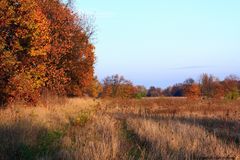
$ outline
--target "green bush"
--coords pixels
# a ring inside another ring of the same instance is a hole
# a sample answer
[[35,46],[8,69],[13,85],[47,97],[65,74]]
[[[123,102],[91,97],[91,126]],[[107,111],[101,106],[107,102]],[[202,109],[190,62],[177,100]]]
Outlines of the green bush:
[[52,132],[47,132],[47,133],[39,137],[39,142],[38,147],[37,149],[39,154],[41,155],[45,155],[53,153],[55,151],[59,144],[60,139],[63,137],[63,132],[61,131],[50,131]]
[[37,144],[33,146],[32,146],[25,144],[20,144],[17,149],[16,154],[17,155],[13,155],[12,159],[16,159],[17,156],[17,159],[28,160],[34,160],[42,156],[44,156],[54,154],[54,152],[58,149],[60,140],[63,136],[63,133],[64,132],[56,130],[58,131],[49,131],[43,134],[42,134],[38,137]]
[[76,116],[78,117],[73,118],[75,119],[70,120],[72,125],[77,126],[84,126],[90,119],[90,112],[83,111],[85,112],[81,112]]
[[16,155],[13,155],[15,156],[11,158],[14,159],[17,157],[20,159],[27,160],[32,160],[36,159],[37,154],[37,150],[30,146],[25,144],[22,144],[17,148]]
[[136,99],[141,99],[145,96],[143,94],[139,93],[138,92],[135,96]]
[[228,92],[225,97],[227,98],[225,99],[235,100],[239,98],[240,96],[239,91],[237,90],[229,92]]

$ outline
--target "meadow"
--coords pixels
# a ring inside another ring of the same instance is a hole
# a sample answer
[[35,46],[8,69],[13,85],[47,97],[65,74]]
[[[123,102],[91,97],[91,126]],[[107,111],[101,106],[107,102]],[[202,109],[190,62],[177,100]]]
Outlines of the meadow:
[[[239,30],[240,23],[236,24],[240,19],[239,5],[228,1],[223,3],[180,1],[173,2],[154,1],[156,2],[121,1],[117,2],[60,0],[0,0],[0,160],[186,160],[216,160],[240,159],[240,86],[238,54],[239,50]],[[122,75],[116,74],[104,76],[116,72],[130,76],[132,80],[127,79]],[[214,73],[213,74],[203,73],[197,78],[201,71]],[[98,41],[97,29],[101,36]],[[177,82],[187,76],[185,81]],[[196,79],[190,78],[190,74]]]
[[190,100],[186,98],[154,98],[132,99],[115,99],[63,98],[51,97],[46,99],[34,107],[25,106],[20,104],[16,104],[0,110],[0,159],[4,160],[17,159],[29,160],[34,159],[49,160],[53,159],[72,160],[141,160],[145,159],[149,160],[196,159],[240,159],[240,100]]

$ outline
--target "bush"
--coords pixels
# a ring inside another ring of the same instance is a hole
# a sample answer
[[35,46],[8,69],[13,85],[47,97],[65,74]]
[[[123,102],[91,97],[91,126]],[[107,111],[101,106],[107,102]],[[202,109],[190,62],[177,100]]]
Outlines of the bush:
[[135,96],[136,99],[141,99],[146,96],[142,95],[144,94],[139,93],[138,92]]
[[42,155],[46,155],[50,153],[51,154],[55,152],[58,147],[60,140],[63,136],[63,132],[61,131],[55,130],[57,131],[51,131],[46,133],[39,137],[39,144],[37,149],[38,153],[38,154]]
[[63,136],[63,132],[58,130],[54,130],[56,131],[49,131],[39,136],[36,145],[32,146],[25,144],[20,144],[17,149],[16,151],[16,155],[13,155],[12,159],[14,159],[17,157],[18,159],[29,160],[34,160],[38,158],[39,157],[54,154],[57,150],[60,144],[60,140]]
[[81,112],[76,116],[78,117],[74,117],[76,118],[70,120],[71,124],[75,126],[84,126],[90,119],[90,113],[88,112]]
[[227,93],[225,97],[227,98],[225,99],[234,100],[235,100],[239,98],[240,96],[239,91],[235,90],[237,91],[232,91],[228,93]]

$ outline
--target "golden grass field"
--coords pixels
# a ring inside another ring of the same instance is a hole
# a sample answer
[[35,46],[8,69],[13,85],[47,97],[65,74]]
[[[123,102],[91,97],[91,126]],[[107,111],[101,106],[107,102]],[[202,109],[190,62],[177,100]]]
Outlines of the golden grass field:
[[34,159],[43,160],[111,160],[157,160],[208,159],[240,159],[240,101],[216,100],[190,100],[183,98],[178,98],[134,99],[84,99],[74,98],[70,99],[52,97],[43,101],[37,107],[31,107],[18,104],[0,110],[0,160],[7,160],[17,159],[28,160]]

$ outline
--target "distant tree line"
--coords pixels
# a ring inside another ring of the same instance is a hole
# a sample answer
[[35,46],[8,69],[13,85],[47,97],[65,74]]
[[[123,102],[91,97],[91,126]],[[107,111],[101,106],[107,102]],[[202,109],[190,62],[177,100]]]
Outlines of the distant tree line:
[[199,97],[206,98],[219,98],[236,99],[239,97],[240,89],[240,80],[237,76],[233,75],[228,76],[222,81],[220,80],[216,77],[212,75],[205,74],[201,74],[199,82],[195,82],[192,78],[186,80],[185,82],[171,86],[164,90],[163,93],[164,96],[179,96],[179,97],[183,96],[191,98],[201,98]]
[[87,93],[94,80],[94,63],[95,61],[94,46],[91,42],[93,32],[93,28],[89,22],[89,19],[84,16],[79,16],[69,7],[69,3],[63,3],[59,0],[1,0],[0,3],[0,103],[3,104],[19,101],[35,104],[44,93],[49,93],[61,96],[81,96]]
[[95,85],[99,89],[95,90],[95,97],[100,97],[107,98],[105,97],[118,98],[132,98],[155,97],[162,97],[160,96],[169,97],[187,97],[191,99],[208,98],[218,98],[237,99],[240,95],[240,80],[237,76],[233,75],[228,76],[222,81],[215,76],[206,74],[201,74],[199,81],[195,81],[194,79],[190,78],[186,79],[183,83],[179,83],[172,86],[170,86],[165,89],[160,89],[162,88],[151,86],[148,90],[143,86],[135,86],[130,80],[126,80],[123,76],[117,75],[107,76],[101,84],[96,78],[95,81]]

